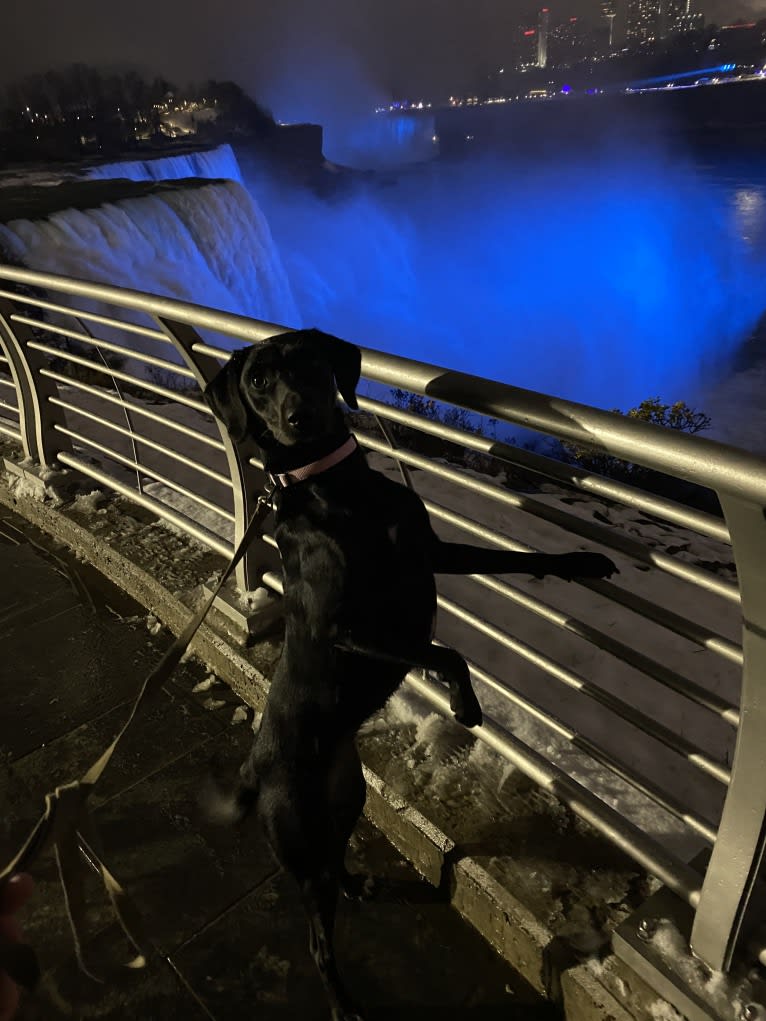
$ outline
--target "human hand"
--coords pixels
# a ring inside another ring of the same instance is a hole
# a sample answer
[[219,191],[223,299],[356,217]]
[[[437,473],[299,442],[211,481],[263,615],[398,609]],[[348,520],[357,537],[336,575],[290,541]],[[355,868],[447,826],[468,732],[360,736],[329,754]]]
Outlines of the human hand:
[[[4,886],[0,887],[0,959],[5,959],[9,947],[13,947],[19,943],[22,937],[21,928],[15,916],[31,895],[34,883],[31,876],[25,873],[19,873],[11,878]],[[16,1013],[19,1001],[19,987],[5,970],[0,970],[0,1021],[10,1021]]]

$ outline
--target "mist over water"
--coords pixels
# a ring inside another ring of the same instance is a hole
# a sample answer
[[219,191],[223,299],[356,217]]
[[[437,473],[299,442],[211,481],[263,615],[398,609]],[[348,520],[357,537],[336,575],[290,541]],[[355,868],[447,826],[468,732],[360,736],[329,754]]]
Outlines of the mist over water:
[[766,254],[745,228],[756,197],[733,205],[731,194],[689,162],[658,147],[603,146],[591,152],[534,162],[487,156],[458,164],[439,161],[385,179],[363,180],[327,200],[296,191],[258,174],[244,176],[266,214],[290,278],[302,320],[363,344],[608,408],[633,406],[646,397],[689,400],[712,378],[722,378],[735,351],[752,330],[766,306]]

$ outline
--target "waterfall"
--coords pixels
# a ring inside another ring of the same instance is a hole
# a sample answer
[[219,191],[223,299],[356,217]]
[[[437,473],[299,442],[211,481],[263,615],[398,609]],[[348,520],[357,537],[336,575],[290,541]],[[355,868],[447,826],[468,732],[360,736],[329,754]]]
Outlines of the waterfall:
[[210,150],[193,152],[172,156],[164,156],[142,160],[108,163],[88,168],[84,176],[88,179],[108,179],[125,178],[135,181],[154,181],[187,178],[222,179],[242,182],[241,172],[235,155],[230,145],[226,144]]
[[169,185],[138,197],[119,199],[119,185],[115,180],[115,200],[94,208],[61,210],[42,220],[15,220],[0,226],[0,246],[15,260],[30,268],[171,297],[290,326],[300,326],[300,319],[285,270],[262,211],[240,182],[239,166],[229,145],[214,150],[160,159],[103,165],[88,172],[90,176],[130,178],[134,180],[211,176],[218,179],[195,187]]

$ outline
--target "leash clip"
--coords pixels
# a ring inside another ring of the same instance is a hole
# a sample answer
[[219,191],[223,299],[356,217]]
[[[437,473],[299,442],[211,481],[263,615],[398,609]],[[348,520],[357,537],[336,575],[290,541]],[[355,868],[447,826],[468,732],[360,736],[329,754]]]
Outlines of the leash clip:
[[273,511],[274,507],[274,497],[278,486],[275,477],[269,473],[267,481],[262,492],[257,499],[256,509],[265,505],[269,505]]

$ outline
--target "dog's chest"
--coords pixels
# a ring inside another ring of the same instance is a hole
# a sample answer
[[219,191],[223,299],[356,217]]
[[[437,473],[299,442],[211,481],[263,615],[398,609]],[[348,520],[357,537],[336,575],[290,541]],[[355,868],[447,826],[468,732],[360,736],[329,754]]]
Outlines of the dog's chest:
[[320,598],[336,605],[345,598],[353,597],[360,579],[379,579],[390,572],[398,557],[399,531],[396,521],[388,514],[381,514],[381,506],[357,493],[355,499],[328,501],[321,492],[312,499],[309,492],[299,501],[285,499],[278,515],[275,535],[282,559],[286,586],[296,593],[312,589],[312,603]]

